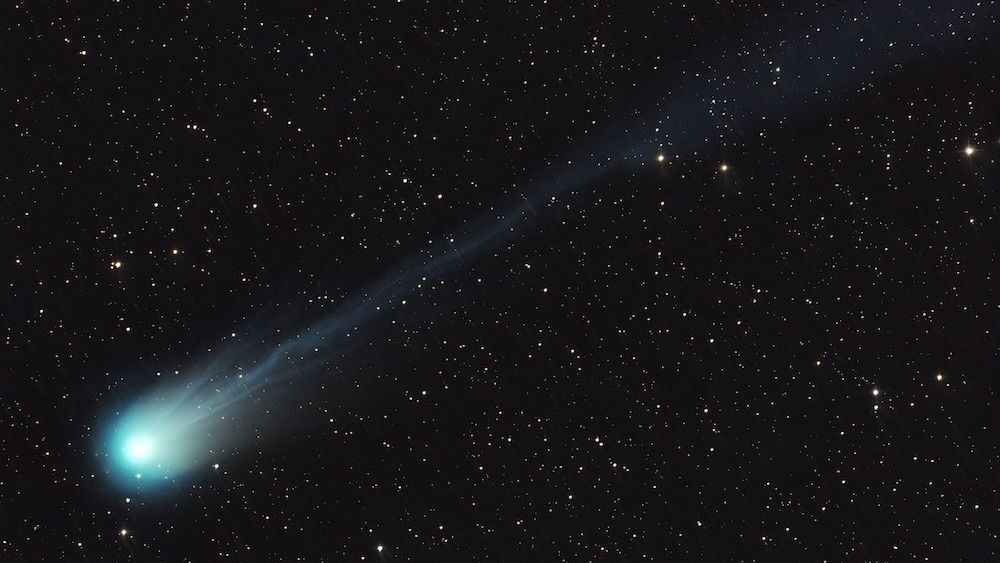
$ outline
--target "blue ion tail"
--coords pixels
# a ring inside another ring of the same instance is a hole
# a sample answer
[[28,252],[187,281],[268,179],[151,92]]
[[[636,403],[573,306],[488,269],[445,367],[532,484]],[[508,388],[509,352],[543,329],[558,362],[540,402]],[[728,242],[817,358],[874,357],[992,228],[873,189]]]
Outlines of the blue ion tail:
[[[637,165],[668,165],[673,157],[697,154],[707,143],[717,143],[721,132],[738,129],[748,133],[810,104],[834,102],[835,92],[849,92],[878,74],[884,74],[920,53],[932,39],[923,31],[927,19],[939,16],[931,8],[915,8],[911,11],[891,10],[895,23],[880,39],[895,48],[874,50],[864,56],[845,57],[835,65],[816,65],[817,50],[831,52],[864,39],[866,25],[846,26],[826,43],[814,43],[807,25],[755,58],[725,56],[725,50],[713,54],[714,75],[744,78],[720,81],[689,77],[666,84],[651,84],[645,119],[634,114],[602,133],[568,147],[565,158],[546,167],[542,173],[518,186],[528,195],[466,227],[463,234],[420,252],[315,324],[303,326],[296,337],[265,345],[263,338],[244,340],[257,343],[257,350],[246,344],[232,344],[204,358],[205,366],[190,370],[193,376],[157,387],[112,419],[105,436],[105,452],[113,482],[128,487],[148,487],[158,483],[170,483],[199,469],[210,470],[221,457],[257,436],[239,425],[243,419],[251,420],[257,406],[256,394],[290,379],[318,372],[317,367],[342,359],[350,348],[343,335],[361,328],[413,292],[424,278],[442,275],[508,239],[532,216],[558,204],[557,197],[571,190],[589,191],[610,170]],[[783,76],[798,83],[796,89],[782,90],[777,80],[760,78],[778,72],[771,60],[781,62]],[[708,110],[715,99],[726,100],[728,110],[723,118]],[[960,45],[961,41],[939,38],[937,47]],[[890,7],[865,7],[873,18]],[[663,152],[664,142],[674,151],[668,158]],[[817,17],[841,18],[840,11]],[[734,41],[734,50],[744,42]]]

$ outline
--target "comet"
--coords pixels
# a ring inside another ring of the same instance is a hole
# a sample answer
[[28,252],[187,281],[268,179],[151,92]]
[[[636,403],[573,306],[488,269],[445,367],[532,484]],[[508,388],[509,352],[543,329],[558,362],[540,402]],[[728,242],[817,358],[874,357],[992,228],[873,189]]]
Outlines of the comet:
[[[217,468],[218,460],[260,439],[256,420],[263,398],[288,382],[322,373],[322,367],[346,358],[360,341],[351,335],[366,328],[416,290],[425,278],[441,277],[506,241],[542,212],[555,213],[557,199],[569,192],[579,195],[591,191],[611,170],[648,165],[661,171],[687,155],[696,155],[725,132],[740,131],[747,137],[808,107],[843,103],[852,90],[919,54],[928,40],[921,24],[938,14],[929,10],[908,12],[888,6],[866,8],[872,17],[891,17],[897,22],[879,40],[896,47],[847,56],[858,51],[849,47],[864,39],[865,27],[841,22],[839,30],[818,43],[811,37],[816,21],[753,57],[731,57],[721,47],[719,53],[700,52],[690,64],[727,80],[711,81],[697,75],[650,83],[645,90],[657,93],[642,112],[634,110],[593,136],[574,142],[560,159],[552,161],[510,191],[522,191],[465,226],[460,235],[445,237],[395,267],[314,323],[304,323],[291,336],[273,340],[253,337],[206,354],[177,378],[166,378],[125,407],[112,413],[102,436],[101,454],[112,482],[126,488],[149,488]],[[846,53],[833,64],[818,65],[817,49]],[[728,182],[738,168],[728,158],[719,167]],[[818,18],[843,18],[842,12],[831,12]],[[762,78],[771,77],[780,70],[782,80]],[[719,111],[718,99],[726,103],[725,111]],[[736,41],[735,45],[757,44],[753,41]],[[795,88],[783,87],[794,80]]]

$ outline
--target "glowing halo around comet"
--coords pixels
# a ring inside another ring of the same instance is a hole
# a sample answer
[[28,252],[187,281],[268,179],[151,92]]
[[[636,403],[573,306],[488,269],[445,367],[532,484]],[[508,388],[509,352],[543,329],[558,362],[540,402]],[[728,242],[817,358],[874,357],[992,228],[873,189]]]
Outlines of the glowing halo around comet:
[[143,463],[149,460],[154,451],[153,442],[147,437],[143,435],[138,435],[127,440],[124,447],[124,451],[128,460],[135,463]]
[[180,477],[197,470],[211,468],[222,444],[232,445],[240,442],[231,432],[234,422],[229,417],[219,416],[220,412],[189,388],[163,386],[159,392],[135,403],[125,411],[117,414],[104,437],[107,471],[113,482],[124,488],[141,488],[146,490],[168,483],[175,483]]

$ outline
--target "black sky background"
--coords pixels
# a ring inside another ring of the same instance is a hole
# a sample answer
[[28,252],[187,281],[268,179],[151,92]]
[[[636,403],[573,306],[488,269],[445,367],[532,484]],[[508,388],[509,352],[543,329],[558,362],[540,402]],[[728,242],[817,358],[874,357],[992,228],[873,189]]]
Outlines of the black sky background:
[[[0,36],[0,98],[3,104],[0,201],[0,331],[0,561],[987,561],[997,558],[997,332],[997,160],[1000,154],[995,3],[807,3],[401,3],[141,4],[14,4]],[[265,347],[280,334],[296,334],[443,240],[472,238],[487,220],[547,189],[555,194],[486,251],[432,277],[359,333],[364,344],[254,403],[250,423],[272,431],[159,491],[122,491],[108,479],[101,427],[136,398],[232,342]],[[583,145],[629,155],[584,186],[555,190],[539,183]]]

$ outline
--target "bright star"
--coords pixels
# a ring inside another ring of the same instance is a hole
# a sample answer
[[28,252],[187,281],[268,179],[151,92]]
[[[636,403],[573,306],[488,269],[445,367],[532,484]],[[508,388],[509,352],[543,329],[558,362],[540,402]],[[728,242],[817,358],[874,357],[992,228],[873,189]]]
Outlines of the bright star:
[[975,152],[975,148],[971,146],[967,146],[965,149],[965,155],[970,156]]

